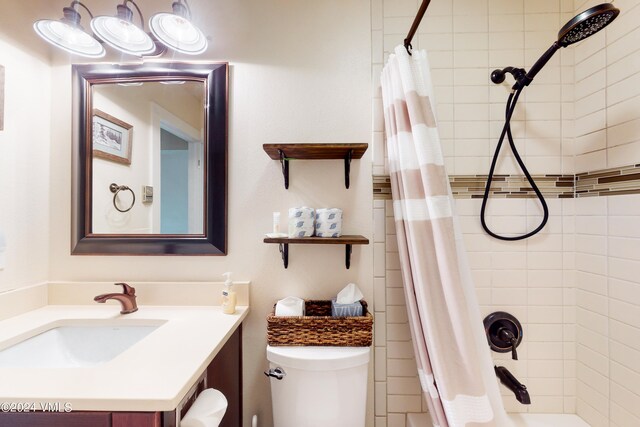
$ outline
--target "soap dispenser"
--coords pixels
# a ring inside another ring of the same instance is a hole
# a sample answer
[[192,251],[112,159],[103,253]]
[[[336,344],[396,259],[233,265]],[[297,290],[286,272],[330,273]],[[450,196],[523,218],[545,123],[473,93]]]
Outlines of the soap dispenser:
[[236,292],[232,288],[233,283],[231,279],[231,272],[227,272],[222,275],[227,277],[224,284],[225,288],[222,293],[222,309],[224,314],[234,314],[236,310],[236,300],[237,302]]

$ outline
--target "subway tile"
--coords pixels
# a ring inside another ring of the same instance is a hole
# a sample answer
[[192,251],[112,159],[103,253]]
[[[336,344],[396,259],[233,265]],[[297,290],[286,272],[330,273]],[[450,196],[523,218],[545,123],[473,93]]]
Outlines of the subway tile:
[[421,396],[421,390],[419,381],[417,377],[392,377],[387,380],[387,390],[388,394],[393,395],[412,395]]
[[[455,33],[484,33],[488,31],[488,19],[487,15],[459,15],[453,17],[453,29]],[[482,0],[478,0],[478,4],[482,2]]]
[[402,16],[415,16],[416,12],[416,0],[396,0],[392,1],[383,1],[384,8],[383,9],[383,13],[385,17]]
[[640,277],[640,261],[629,260],[625,259],[615,258],[608,258],[608,272],[610,277],[624,280],[632,282],[637,282]]
[[612,361],[610,365],[610,375],[611,381],[616,383],[626,388],[636,394],[640,394],[640,373],[635,370],[630,369],[616,362]]
[[610,299],[608,309],[610,313],[610,318],[627,324],[636,328],[640,328],[640,306],[613,299]]
[[632,414],[628,409],[617,404],[611,401],[610,410],[610,418],[612,426],[636,426],[640,425],[640,419]]
[[[620,406],[626,409],[635,417],[640,418],[640,395],[636,394],[614,382],[611,382],[610,387],[610,396],[611,402]],[[630,425],[640,425],[640,423],[636,424],[627,424]]]
[[384,312],[375,312],[374,332],[374,336],[375,346],[386,346],[386,316]]
[[386,363],[387,355],[385,347],[374,347],[374,369],[375,381],[387,381],[386,368]]
[[562,293],[562,289],[546,288],[540,288],[538,289],[528,289],[527,294],[527,303],[530,305],[548,306],[559,305],[563,305]]
[[417,367],[414,359],[387,359],[387,377],[415,377],[417,373]]
[[591,406],[583,399],[580,397],[580,393],[583,392],[579,387],[578,392],[578,396],[576,400],[576,412],[583,420],[587,422],[590,427],[610,427],[608,416],[601,413]]
[[560,12],[558,0],[537,0],[534,2],[526,1],[524,5],[524,14],[545,13],[556,13]]
[[524,10],[524,0],[488,0],[488,12],[490,15],[501,14],[522,14]]
[[421,400],[421,396],[401,395],[388,395],[387,400],[387,406],[389,412],[421,412],[422,405]]
[[384,277],[377,277],[373,279],[374,285],[374,310],[377,312],[384,312],[386,309],[386,281]]
[[386,415],[387,411],[387,399],[386,382],[376,382],[374,387],[375,393],[375,416],[382,416]]
[[411,337],[410,329],[408,323],[402,324],[397,324],[387,323],[386,327],[387,335],[387,341],[410,341]]
[[396,414],[392,413],[388,413],[387,416],[387,427],[406,427],[406,414],[404,413]]
[[[608,412],[609,402],[606,394],[602,393],[602,390],[594,388],[582,381],[578,380],[577,385],[578,406],[582,401],[589,405],[596,412],[592,415],[596,421],[595,427],[599,425],[608,425],[608,420],[606,424],[602,424],[602,421],[598,418],[603,417],[608,418]],[[593,423],[588,419],[586,419],[591,424]]]

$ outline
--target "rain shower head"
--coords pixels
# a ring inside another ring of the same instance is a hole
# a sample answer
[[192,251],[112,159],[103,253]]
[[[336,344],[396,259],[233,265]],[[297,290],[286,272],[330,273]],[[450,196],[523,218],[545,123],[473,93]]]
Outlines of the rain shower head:
[[611,23],[618,15],[621,11],[610,3],[604,3],[590,8],[574,17],[562,27],[558,34],[558,39],[536,62],[528,72],[520,68],[508,67],[501,70],[499,69],[493,71],[491,75],[491,79],[494,83],[499,84],[505,80],[505,73],[511,73],[517,81],[513,87],[514,90],[522,89],[530,84],[535,76],[548,62],[557,50],[585,39],[601,30]]
[[558,34],[558,42],[562,48],[580,41],[596,33],[604,28],[616,18],[620,12],[617,8],[610,3],[605,3],[593,7],[581,13],[573,18],[562,27]]

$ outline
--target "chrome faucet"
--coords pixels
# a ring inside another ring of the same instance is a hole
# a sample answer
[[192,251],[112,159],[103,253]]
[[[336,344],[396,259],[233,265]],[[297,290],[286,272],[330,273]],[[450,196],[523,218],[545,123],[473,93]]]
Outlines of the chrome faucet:
[[123,288],[123,293],[114,293],[102,294],[95,297],[94,300],[99,303],[104,303],[108,300],[113,299],[117,300],[121,303],[122,307],[121,314],[127,314],[132,313],[138,310],[136,302],[135,288],[130,286],[125,283],[115,283],[115,285],[121,285]]

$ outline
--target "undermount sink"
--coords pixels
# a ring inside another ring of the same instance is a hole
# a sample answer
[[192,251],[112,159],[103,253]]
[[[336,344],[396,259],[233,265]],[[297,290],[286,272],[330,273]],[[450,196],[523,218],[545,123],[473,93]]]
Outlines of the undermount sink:
[[61,368],[86,367],[98,365],[108,362],[147,336],[166,321],[152,321],[134,322],[128,321],[96,322],[89,320],[74,321],[58,322],[50,324],[39,330],[31,332],[15,344],[0,343],[0,348],[5,347],[0,353],[0,368]]

